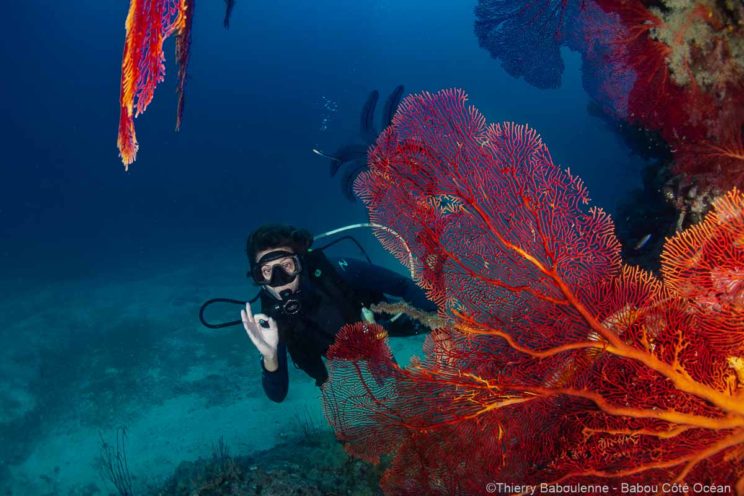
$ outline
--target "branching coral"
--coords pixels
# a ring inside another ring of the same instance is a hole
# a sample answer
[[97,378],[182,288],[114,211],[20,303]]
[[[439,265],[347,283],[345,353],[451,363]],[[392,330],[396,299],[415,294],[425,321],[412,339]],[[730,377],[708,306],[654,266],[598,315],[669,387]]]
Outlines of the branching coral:
[[120,98],[120,118],[117,144],[125,169],[135,160],[138,148],[134,124],[134,118],[145,111],[152,100],[156,86],[165,79],[165,71],[163,46],[164,40],[174,34],[178,35],[177,50],[177,60],[179,64],[179,81],[178,85],[179,101],[176,128],[180,127],[183,105],[183,94],[190,41],[191,17],[195,0],[131,0],[126,23],[126,36],[122,64]]
[[133,478],[129,468],[127,454],[127,434],[126,427],[119,427],[116,432],[116,438],[115,445],[109,444],[104,438],[102,433],[99,433],[101,444],[99,461],[98,459],[99,468],[103,477],[115,487],[119,496],[134,496],[135,492],[133,488]]
[[[546,146],[531,128],[509,123],[486,126],[485,119],[458,90],[409,97],[370,154],[370,169],[355,185],[375,221],[402,233],[417,259],[417,279],[439,305],[448,324],[434,331],[426,342],[424,358],[403,369],[391,358],[382,328],[362,323],[344,328],[329,353],[331,374],[324,391],[326,414],[350,453],[372,461],[393,456],[382,483],[388,494],[479,494],[490,480],[521,484],[677,481],[724,484],[744,490],[744,318],[744,195],[735,189],[714,203],[714,211],[698,226],[667,241],[663,259],[663,279],[621,263],[611,220],[601,209],[586,207],[589,197],[580,179],[554,165]],[[402,257],[397,238],[379,231],[381,243]]]
[[[626,123],[659,132],[674,153],[675,187],[674,203],[679,208],[681,221],[693,220],[688,214],[708,211],[711,200],[733,186],[744,189],[744,11],[742,3],[711,0],[684,1],[616,0],[481,0],[476,8],[475,30],[481,45],[502,62],[506,71],[539,87],[559,86],[563,65],[559,49],[564,45],[582,54],[584,85],[596,104],[608,114]],[[694,191],[701,195],[690,200],[689,193]]]
[[621,74],[632,72],[637,77],[628,95],[598,93],[598,98],[616,102],[616,109],[623,109],[619,116],[650,129],[658,130],[674,151],[676,172],[695,181],[702,191],[727,189],[733,186],[744,187],[744,148],[741,143],[744,125],[744,7],[711,0],[702,0],[693,2],[665,1],[663,7],[648,7],[640,0],[596,0],[597,4],[607,12],[617,16],[620,27],[608,41],[612,49],[606,65],[607,72]]
[[480,0],[475,10],[476,17],[475,30],[480,46],[488,50],[493,58],[500,59],[505,70],[514,77],[524,77],[527,82],[539,88],[554,88],[559,86],[564,66],[560,51],[561,44],[565,42],[566,33],[571,33],[581,0]]

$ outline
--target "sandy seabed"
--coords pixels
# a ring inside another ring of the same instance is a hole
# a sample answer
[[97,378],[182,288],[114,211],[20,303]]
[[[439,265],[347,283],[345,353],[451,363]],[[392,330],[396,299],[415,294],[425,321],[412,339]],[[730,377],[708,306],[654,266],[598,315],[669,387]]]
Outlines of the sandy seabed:
[[[126,428],[126,453],[136,486],[153,488],[167,479],[181,462],[210,456],[221,438],[234,456],[268,449],[310,424],[325,427],[319,390],[303,372],[290,368],[290,394],[281,405],[267,400],[261,390],[259,356],[240,326],[216,331],[202,327],[197,317],[200,304],[209,297],[221,296],[248,299],[256,289],[231,274],[210,274],[211,266],[207,261],[203,266],[180,265],[178,269],[147,270],[136,276],[102,276],[50,282],[32,290],[21,291],[0,303],[0,314],[9,319],[0,334],[0,432],[4,441],[0,447],[0,488],[5,496],[113,494],[115,488],[101,475],[100,464],[102,441],[115,445],[117,429]],[[402,364],[420,350],[423,336],[390,341],[397,359]],[[215,312],[214,319],[238,319],[238,306]]]

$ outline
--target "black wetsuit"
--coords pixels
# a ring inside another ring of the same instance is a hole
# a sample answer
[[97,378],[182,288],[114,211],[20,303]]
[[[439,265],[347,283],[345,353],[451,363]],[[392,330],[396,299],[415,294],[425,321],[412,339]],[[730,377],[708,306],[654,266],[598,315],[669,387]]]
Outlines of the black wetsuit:
[[[276,402],[283,402],[288,390],[288,351],[296,366],[315,379],[316,385],[321,386],[328,378],[328,372],[322,359],[343,324],[362,321],[361,307],[386,300],[385,295],[401,298],[415,307],[428,312],[436,311],[436,305],[428,300],[423,290],[409,279],[387,269],[358,260],[348,258],[328,259],[319,251],[305,256],[305,268],[300,281],[302,311],[297,315],[287,317],[274,308],[277,301],[268,292],[263,292],[261,300],[261,311],[276,319],[280,336],[278,347],[278,370],[271,372],[266,370],[261,359],[263,388],[268,398]],[[416,334],[423,329],[410,319],[401,318],[387,328],[389,335],[395,336]]]

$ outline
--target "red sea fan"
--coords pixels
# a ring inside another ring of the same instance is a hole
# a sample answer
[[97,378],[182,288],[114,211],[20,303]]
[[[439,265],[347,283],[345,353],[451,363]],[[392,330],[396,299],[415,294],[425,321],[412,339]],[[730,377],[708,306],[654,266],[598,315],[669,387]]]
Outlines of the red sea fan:
[[[584,493],[600,492],[599,485],[646,484],[661,481],[727,485],[744,493],[744,352],[743,333],[744,195],[735,190],[717,202],[703,224],[668,241],[663,260],[664,278],[621,264],[611,219],[599,209],[586,207],[588,196],[579,179],[556,166],[538,135],[527,127],[508,123],[488,126],[476,108],[466,106],[464,93],[452,90],[408,97],[370,154],[370,170],[357,181],[357,191],[368,206],[372,220],[400,232],[415,256],[418,281],[437,303],[447,324],[428,336],[424,358],[404,369],[394,362],[380,328],[363,323],[344,328],[329,353],[330,379],[323,389],[327,417],[350,452],[371,461],[390,460],[382,482],[386,494],[482,494],[489,481],[512,485],[499,492],[519,492],[518,484],[589,484]],[[407,257],[395,238],[381,230],[377,236],[396,256]]]
[[668,288],[690,304],[695,313],[704,317],[700,319],[700,330],[717,343],[715,349],[724,350],[716,360],[720,368],[731,357],[739,355],[744,347],[744,259],[741,252],[744,247],[744,220],[739,199],[735,193],[730,193],[717,202],[715,211],[701,223],[688,229],[669,241],[663,255],[663,275]]
[[[744,7],[708,0],[689,2],[661,2],[665,8],[649,7],[643,0],[596,0],[597,4],[608,13],[617,16],[619,26],[606,41],[610,49],[609,56],[593,61],[602,84],[594,98],[615,103],[616,115],[646,128],[659,131],[674,153],[676,173],[692,177],[704,188],[712,187],[724,190],[733,187],[744,188],[744,149],[741,142],[744,129],[744,63],[740,54],[744,31],[741,20],[744,15]],[[614,83],[618,77],[625,79],[630,72],[636,77],[627,95],[624,89],[627,85]]]
[[504,70],[515,77],[524,77],[527,82],[539,88],[555,88],[560,85],[564,64],[560,51],[566,35],[575,29],[574,24],[578,12],[582,7],[584,0],[479,0],[475,10],[476,19],[475,30],[480,46],[487,50],[493,58],[500,60]]
[[[185,79],[185,64],[188,59],[188,51],[193,0],[131,0],[126,23],[126,36],[122,64],[120,99],[120,118],[117,145],[126,170],[135,159],[138,147],[134,125],[134,118],[145,111],[152,100],[156,85],[164,80],[165,74],[163,43],[170,35],[177,34],[179,38],[177,59],[181,67],[179,71],[179,91],[181,96]],[[182,96],[179,100],[178,127],[180,123],[182,103]]]
[[725,188],[731,186],[744,187],[744,73],[738,87],[732,86],[725,95],[732,95],[727,98],[727,103],[716,119],[711,121],[711,128],[707,129],[706,138],[695,141],[678,143],[675,150],[676,170],[691,176],[701,178],[704,185],[709,184]]

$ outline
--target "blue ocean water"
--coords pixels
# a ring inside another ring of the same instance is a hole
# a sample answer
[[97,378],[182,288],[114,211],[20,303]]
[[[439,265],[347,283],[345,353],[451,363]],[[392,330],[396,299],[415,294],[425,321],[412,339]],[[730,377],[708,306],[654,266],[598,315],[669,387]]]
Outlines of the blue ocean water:
[[[223,29],[224,2],[197,0],[183,128],[173,133],[176,103],[173,40],[167,42],[167,75],[148,111],[136,120],[140,152],[126,174],[116,151],[119,81],[127,1],[29,2],[10,3],[2,22],[6,40],[0,47],[3,75],[0,200],[0,303],[1,409],[0,484],[4,494],[81,494],[82,488],[97,483],[104,495],[110,490],[95,470],[101,432],[108,436],[118,425],[128,425],[133,469],[157,480],[183,460],[206,454],[221,435],[237,450],[266,449],[291,427],[297,411],[320,418],[319,394],[305,375],[294,374],[289,402],[277,406],[263,397],[255,350],[241,330],[205,331],[195,317],[200,303],[211,296],[250,297],[256,291],[245,278],[244,241],[250,230],[266,222],[290,222],[318,232],[368,219],[363,206],[345,200],[338,181],[328,175],[328,161],[312,153],[314,147],[328,152],[357,137],[360,109],[370,90],[379,89],[382,97],[403,83],[407,93],[459,87],[489,120],[527,123],[541,134],[556,162],[584,179],[594,203],[613,213],[619,200],[639,184],[643,163],[605,124],[587,112],[589,99],[582,86],[580,56],[565,49],[563,55],[566,66],[560,88],[542,91],[508,75],[478,44],[473,30],[475,1],[367,0],[310,2],[237,0],[229,30]],[[363,233],[360,237],[377,263],[404,271],[371,237]],[[420,340],[398,345],[403,353],[414,354]]]

